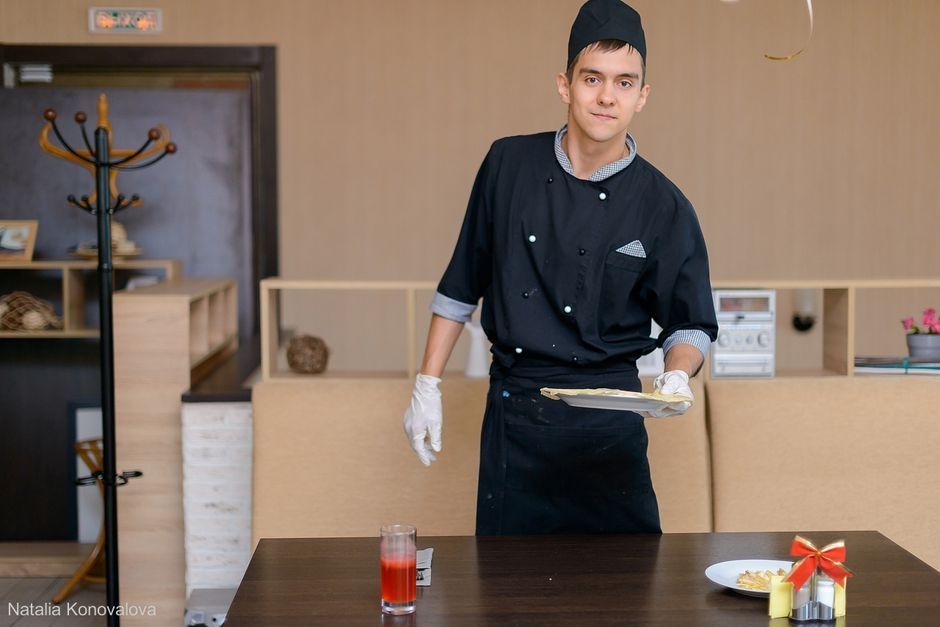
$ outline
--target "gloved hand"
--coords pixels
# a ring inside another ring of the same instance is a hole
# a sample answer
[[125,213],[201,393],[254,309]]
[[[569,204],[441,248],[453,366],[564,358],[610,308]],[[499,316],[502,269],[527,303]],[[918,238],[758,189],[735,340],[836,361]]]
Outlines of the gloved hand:
[[[664,395],[676,394],[686,396],[690,399],[695,400],[689,385],[689,375],[683,370],[671,370],[663,373],[654,380],[654,391]],[[691,400],[671,404],[661,409],[643,412],[645,415],[656,418],[668,417],[682,414],[688,410],[692,404]]]
[[438,387],[442,379],[430,375],[418,374],[416,380],[410,404],[404,414],[403,425],[412,447],[417,454],[419,459],[425,466],[429,466],[436,458],[432,451],[437,452],[441,451],[442,410],[441,393]]

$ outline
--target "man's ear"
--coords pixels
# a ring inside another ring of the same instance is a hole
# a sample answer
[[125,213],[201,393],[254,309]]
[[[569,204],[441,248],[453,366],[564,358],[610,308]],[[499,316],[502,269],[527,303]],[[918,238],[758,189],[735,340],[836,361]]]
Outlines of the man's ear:
[[650,90],[650,85],[646,83],[640,92],[640,96],[637,101],[635,108],[635,112],[638,113],[643,109],[646,103]]
[[556,77],[556,84],[559,95],[563,103],[570,105],[570,86],[566,74],[560,72]]

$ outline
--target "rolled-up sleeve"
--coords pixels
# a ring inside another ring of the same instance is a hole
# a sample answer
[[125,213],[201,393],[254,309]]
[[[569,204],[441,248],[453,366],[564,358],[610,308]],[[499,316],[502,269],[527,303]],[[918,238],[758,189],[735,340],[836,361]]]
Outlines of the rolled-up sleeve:
[[484,292],[492,283],[492,215],[491,211],[492,183],[490,179],[493,167],[495,144],[481,165],[474,183],[459,236],[451,259],[440,281],[430,307],[431,311],[443,317],[460,322],[468,322]]
[[710,282],[707,251],[699,223],[691,204],[681,194],[676,200],[675,209],[661,229],[652,253],[653,262],[642,289],[643,298],[648,305],[652,317],[663,329],[657,344],[667,351],[678,343],[695,345],[705,356],[711,343],[717,338],[718,330]]
[[434,313],[448,319],[459,322],[470,322],[473,314],[476,308],[476,304],[465,303],[450,298],[439,292],[436,292],[430,305],[430,310]]
[[697,329],[681,329],[676,331],[666,338],[662,346],[665,355],[671,348],[678,344],[689,344],[696,347],[702,354],[704,359],[706,357],[712,341],[708,334],[701,330]]

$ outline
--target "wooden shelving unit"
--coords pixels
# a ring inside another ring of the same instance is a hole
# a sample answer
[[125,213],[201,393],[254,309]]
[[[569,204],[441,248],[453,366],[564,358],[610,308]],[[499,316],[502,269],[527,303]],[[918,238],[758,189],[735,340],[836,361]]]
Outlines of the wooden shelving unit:
[[718,289],[767,289],[784,290],[813,289],[822,290],[822,317],[823,351],[822,360],[823,370],[819,372],[778,372],[776,377],[799,376],[853,376],[855,359],[856,305],[858,291],[873,289],[909,289],[940,288],[940,279],[873,279],[869,280],[775,280],[765,281],[743,280],[730,280],[712,281],[712,287]]
[[261,317],[261,356],[263,381],[273,380],[303,382],[308,381],[309,377],[297,375],[279,366],[280,336],[279,321],[280,297],[282,292],[295,290],[344,291],[397,291],[402,293],[405,316],[404,334],[406,338],[406,362],[400,371],[393,373],[338,373],[331,370],[330,377],[362,377],[375,376],[413,379],[418,369],[418,358],[416,346],[416,296],[419,291],[435,291],[438,283],[422,281],[337,281],[297,280],[278,278],[267,278],[260,281]]
[[[98,336],[98,329],[86,326],[84,311],[85,305],[84,282],[84,274],[96,270],[97,260],[50,260],[27,262],[0,262],[0,271],[56,271],[60,273],[61,287],[61,311],[56,312],[62,316],[64,327],[60,330],[26,331],[0,331],[0,338],[22,339],[37,338],[57,339],[76,338],[94,338]],[[113,262],[115,270],[162,270],[165,280],[171,281],[180,277],[180,264],[178,260],[166,259],[117,259]]]
[[158,319],[165,313],[174,315],[177,320],[188,320],[187,342],[190,369],[195,370],[221,353],[230,354],[237,346],[237,287],[233,279],[189,279],[168,281],[129,292],[115,293],[115,302],[121,301],[122,310]]
[[[860,290],[929,289],[940,288],[940,279],[875,279],[869,280],[713,280],[713,289],[768,289],[783,290],[816,289],[822,292],[821,310],[822,350],[821,368],[779,369],[777,377],[834,377],[854,375],[857,297]],[[281,294],[290,291],[377,291],[398,291],[402,293],[405,312],[405,326],[403,330],[408,348],[402,370],[394,373],[375,373],[374,376],[413,377],[417,368],[415,313],[416,294],[421,291],[433,291],[437,285],[432,282],[406,281],[332,281],[283,279],[274,277],[262,280],[260,285],[263,380],[272,380],[301,382],[309,380],[307,376],[296,375],[283,367],[281,361],[280,330],[278,325]],[[343,373],[331,371],[329,377],[342,377]],[[348,376],[371,376],[360,372]]]
[[171,281],[114,295],[114,316],[117,468],[137,468],[145,473],[121,489],[118,510],[120,542],[120,584],[123,602],[157,604],[168,624],[184,612],[186,600],[182,471],[181,395],[238,348],[236,285],[233,279],[189,279]]

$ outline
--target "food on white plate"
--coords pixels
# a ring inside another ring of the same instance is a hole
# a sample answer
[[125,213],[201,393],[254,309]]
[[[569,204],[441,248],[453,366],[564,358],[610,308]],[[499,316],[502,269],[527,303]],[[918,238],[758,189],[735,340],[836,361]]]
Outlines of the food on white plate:
[[747,589],[768,592],[770,588],[770,578],[774,575],[784,576],[788,572],[779,567],[776,572],[769,570],[758,570],[754,571],[746,570],[738,576],[736,583],[740,586]]

